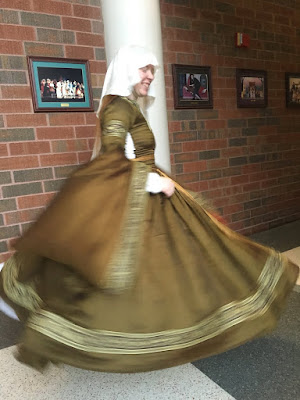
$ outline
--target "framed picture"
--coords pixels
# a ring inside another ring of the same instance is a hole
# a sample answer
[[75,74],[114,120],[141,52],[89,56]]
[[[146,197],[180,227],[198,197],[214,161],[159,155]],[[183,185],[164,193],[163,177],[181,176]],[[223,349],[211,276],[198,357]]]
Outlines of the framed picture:
[[267,79],[267,75],[266,71],[253,70],[237,69],[236,72],[237,98],[237,107],[267,107],[268,101]]
[[34,112],[86,111],[94,111],[89,74],[89,66],[88,61],[84,60],[61,59],[41,57],[32,57],[27,57]]
[[174,105],[175,109],[182,109],[187,108],[191,109],[196,108],[213,108],[213,100],[211,80],[211,68],[206,66],[184,65],[172,64],[174,96]]
[[285,74],[286,78],[286,103],[287,107],[300,107],[300,73],[287,73]]

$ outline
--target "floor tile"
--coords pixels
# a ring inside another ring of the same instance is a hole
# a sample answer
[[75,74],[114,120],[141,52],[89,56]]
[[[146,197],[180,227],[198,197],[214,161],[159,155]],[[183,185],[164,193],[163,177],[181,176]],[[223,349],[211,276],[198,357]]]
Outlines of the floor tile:
[[227,393],[195,367],[190,364],[154,372],[131,374],[112,374],[81,370],[70,366],[52,367],[42,374],[17,362],[12,355],[14,346],[0,351],[0,398],[8,400],[107,400],[235,400]]

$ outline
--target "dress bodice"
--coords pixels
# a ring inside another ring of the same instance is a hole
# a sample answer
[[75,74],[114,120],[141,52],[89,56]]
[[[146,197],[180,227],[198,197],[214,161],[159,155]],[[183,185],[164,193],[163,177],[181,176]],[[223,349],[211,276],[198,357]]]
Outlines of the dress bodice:
[[144,162],[150,165],[153,164],[154,157],[155,141],[154,136],[137,102],[124,97],[116,97],[106,108],[101,119],[102,141],[102,146],[105,152],[111,145],[122,147],[124,150],[125,144],[125,139],[128,131],[130,133],[135,147],[135,154],[137,158],[148,156],[153,156],[152,160]]
[[131,135],[134,143],[135,149],[135,154],[137,158],[150,155],[154,155],[155,143],[155,139],[152,131],[137,102],[123,98],[132,104],[136,111],[136,118],[133,125],[130,128],[129,132]]

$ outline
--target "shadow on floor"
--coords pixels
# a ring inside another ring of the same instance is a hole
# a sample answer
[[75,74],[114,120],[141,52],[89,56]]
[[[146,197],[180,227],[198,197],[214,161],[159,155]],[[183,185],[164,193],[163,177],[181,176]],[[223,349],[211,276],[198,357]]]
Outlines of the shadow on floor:
[[293,292],[290,297],[286,311],[282,317],[277,329],[272,334],[260,339],[255,340],[228,352],[195,362],[194,365],[230,394],[237,400],[295,400],[299,398],[300,388],[299,370],[300,362],[300,317],[299,313],[300,303],[300,293]]
[[5,313],[0,312],[0,349],[8,347],[13,345],[17,343],[19,339],[22,330],[22,326],[21,323],[15,320],[10,318],[4,314]]
[[250,238],[260,243],[274,248],[279,251],[283,252],[294,248],[300,246],[300,220],[287,224],[265,231],[254,234]]

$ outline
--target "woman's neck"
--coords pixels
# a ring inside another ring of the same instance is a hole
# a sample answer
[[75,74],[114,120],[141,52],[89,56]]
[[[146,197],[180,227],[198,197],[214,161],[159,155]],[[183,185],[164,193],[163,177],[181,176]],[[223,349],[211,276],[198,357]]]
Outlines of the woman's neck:
[[135,91],[133,91],[128,97],[127,95],[128,99],[132,100],[137,101],[138,97]]

